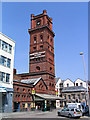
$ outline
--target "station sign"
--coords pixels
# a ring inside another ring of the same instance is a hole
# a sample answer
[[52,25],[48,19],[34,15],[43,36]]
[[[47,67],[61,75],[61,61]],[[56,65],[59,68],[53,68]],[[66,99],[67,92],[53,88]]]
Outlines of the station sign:
[[35,94],[35,88],[32,88],[32,94]]
[[56,90],[56,94],[57,96],[59,92],[57,91],[59,90]]

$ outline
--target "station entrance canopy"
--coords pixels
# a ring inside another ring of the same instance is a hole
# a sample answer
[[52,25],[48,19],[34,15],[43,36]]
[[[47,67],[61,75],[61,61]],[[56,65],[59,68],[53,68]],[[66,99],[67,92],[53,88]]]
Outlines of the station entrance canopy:
[[58,97],[55,95],[44,94],[40,94],[36,93],[35,96],[35,101],[37,101],[41,100],[39,101],[44,100],[49,100],[53,101],[58,100],[64,100],[60,97]]

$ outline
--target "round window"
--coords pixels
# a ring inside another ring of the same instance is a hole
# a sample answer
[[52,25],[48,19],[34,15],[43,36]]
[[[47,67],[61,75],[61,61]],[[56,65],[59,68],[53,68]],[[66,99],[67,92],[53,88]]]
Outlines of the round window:
[[35,68],[38,70],[40,70],[40,67],[38,66]]

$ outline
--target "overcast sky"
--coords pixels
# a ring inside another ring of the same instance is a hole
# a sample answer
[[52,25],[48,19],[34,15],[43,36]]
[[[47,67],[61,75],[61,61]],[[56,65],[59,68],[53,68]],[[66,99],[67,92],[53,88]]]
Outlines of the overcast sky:
[[16,68],[18,73],[24,73],[29,72],[29,49],[30,41],[29,37],[28,29],[30,29],[31,22],[30,19],[31,14],[37,15],[42,13],[45,8],[47,11],[48,16],[53,18],[53,30],[55,34],[54,40],[54,44],[55,50],[54,48],[55,54],[55,73],[56,77],[60,77],[60,78],[65,80],[68,78],[73,81],[79,78],[83,80],[85,80],[84,71],[83,60],[82,56],[79,55],[80,52],[84,52],[85,61],[85,65],[87,78],[88,80],[88,3],[81,3],[59,2],[47,2],[43,3],[37,2],[39,3],[33,2],[35,3],[30,2],[26,3],[24,2],[16,3],[2,3],[2,32],[16,42],[15,51],[14,67]]

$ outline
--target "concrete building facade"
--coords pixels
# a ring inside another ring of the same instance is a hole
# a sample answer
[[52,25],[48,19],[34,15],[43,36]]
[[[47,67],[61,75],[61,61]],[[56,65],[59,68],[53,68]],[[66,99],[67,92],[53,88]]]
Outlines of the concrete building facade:
[[12,106],[13,90],[13,70],[14,56],[15,42],[11,39],[2,33],[0,31],[0,92],[1,98],[2,98],[0,103],[1,103],[0,107],[0,111],[3,112],[11,112],[12,110]]

